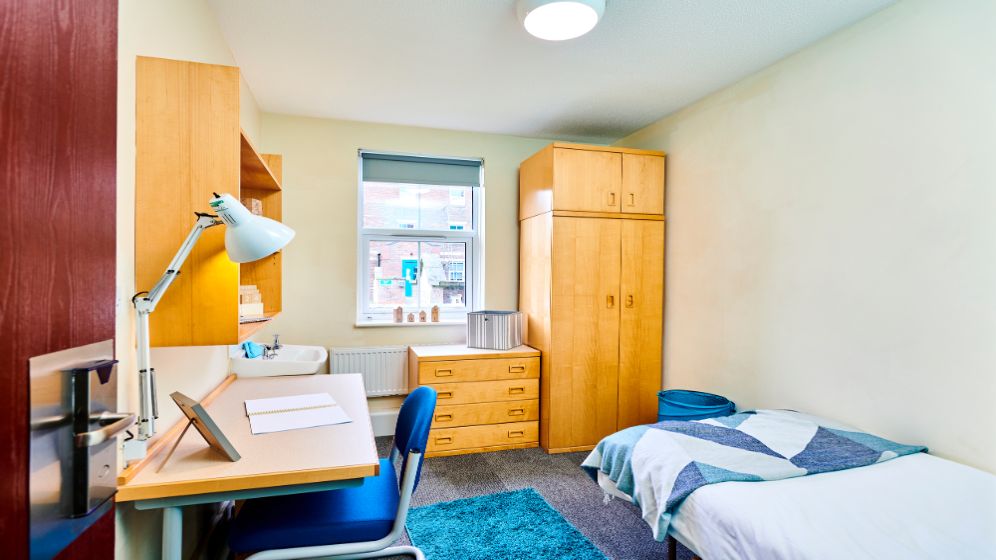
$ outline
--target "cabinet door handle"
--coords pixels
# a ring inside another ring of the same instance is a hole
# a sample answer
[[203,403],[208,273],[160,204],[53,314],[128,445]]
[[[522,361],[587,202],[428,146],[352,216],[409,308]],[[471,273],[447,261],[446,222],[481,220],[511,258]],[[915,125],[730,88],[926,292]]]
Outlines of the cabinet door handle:
[[611,206],[615,206],[617,205],[616,200],[616,193],[614,192],[609,192],[609,200],[608,205]]
[[521,373],[526,371],[526,367],[523,365],[510,365],[508,368],[509,373]]
[[512,409],[509,409],[508,414],[510,416],[517,416],[524,415],[525,413],[524,408],[516,408]]
[[611,309],[614,308],[614,304],[615,304],[613,295],[608,295],[606,299],[606,304],[607,308]]
[[630,200],[628,206],[635,206],[635,193],[630,192],[632,193],[627,193],[629,194],[629,198]]
[[452,437],[437,437],[434,442],[438,445],[451,444],[453,440],[452,441]]
[[443,391],[437,393],[437,398],[440,399],[448,399],[453,398],[453,392],[451,391]]
[[435,420],[441,422],[452,421],[453,417],[452,414],[439,414],[435,416]]
[[525,393],[525,387],[511,387],[507,390],[510,395],[514,395],[523,394]]
[[511,438],[519,438],[524,437],[524,431],[520,430],[515,430],[517,431],[509,431],[508,433],[508,437]]
[[438,377],[445,377],[454,375],[452,369],[447,368],[445,369],[436,369],[434,374]]
[[634,306],[634,297],[632,294],[628,295],[627,294],[626,303],[626,307],[629,308],[633,308]]

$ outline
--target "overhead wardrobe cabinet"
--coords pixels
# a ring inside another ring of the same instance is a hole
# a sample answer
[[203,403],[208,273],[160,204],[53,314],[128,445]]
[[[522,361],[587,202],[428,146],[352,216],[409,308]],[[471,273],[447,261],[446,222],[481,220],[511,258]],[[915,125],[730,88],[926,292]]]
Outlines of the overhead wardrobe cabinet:
[[664,156],[663,152],[561,143],[550,144],[520,165],[520,309],[527,316],[526,343],[541,351],[540,445],[550,453],[590,449],[603,437],[622,428],[655,421],[661,380],[664,258]]

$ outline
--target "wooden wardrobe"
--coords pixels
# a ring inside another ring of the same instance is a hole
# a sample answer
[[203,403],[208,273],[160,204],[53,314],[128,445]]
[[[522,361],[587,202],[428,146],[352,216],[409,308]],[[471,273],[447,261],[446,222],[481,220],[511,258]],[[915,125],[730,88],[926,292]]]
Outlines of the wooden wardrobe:
[[526,343],[542,352],[540,394],[540,445],[550,453],[591,449],[601,438],[623,428],[657,421],[657,394],[662,384],[663,296],[664,263],[664,152],[559,143],[548,145],[520,165],[520,310],[527,316]]

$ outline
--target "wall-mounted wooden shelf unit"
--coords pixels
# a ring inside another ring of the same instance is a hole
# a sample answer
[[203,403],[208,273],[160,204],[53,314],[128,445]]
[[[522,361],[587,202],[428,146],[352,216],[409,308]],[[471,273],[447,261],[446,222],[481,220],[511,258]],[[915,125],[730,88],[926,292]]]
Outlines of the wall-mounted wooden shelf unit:
[[[228,193],[240,199],[260,199],[264,216],[281,221],[281,155],[260,154],[239,126],[239,68],[147,57],[138,57],[136,67],[136,286],[144,291],[152,287],[193,226],[195,212],[206,212],[213,192]],[[239,324],[239,284],[256,284],[263,296],[265,316],[274,317],[281,309],[281,253],[253,263],[238,264],[231,261],[224,250],[225,227],[207,229],[183,267],[181,273],[150,318],[152,346],[186,346],[232,344],[243,342],[267,323]]]
[[279,168],[276,172],[270,167],[269,156],[258,152],[244,131],[240,131],[240,181],[242,189],[273,191],[281,191]]

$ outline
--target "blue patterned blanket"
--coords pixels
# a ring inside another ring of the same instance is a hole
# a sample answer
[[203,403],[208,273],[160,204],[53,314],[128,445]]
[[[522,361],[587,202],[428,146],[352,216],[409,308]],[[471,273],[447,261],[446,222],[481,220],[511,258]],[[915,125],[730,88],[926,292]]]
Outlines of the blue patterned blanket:
[[826,420],[796,412],[780,410],[758,410],[734,414],[730,416],[690,422],[668,421],[625,429],[603,439],[581,465],[595,481],[599,471],[609,477],[620,491],[630,496],[641,509],[644,520],[650,525],[657,540],[665,540],[673,511],[691,492],[705,485],[730,481],[769,481],[865,466],[925,450],[923,446],[903,445]]

